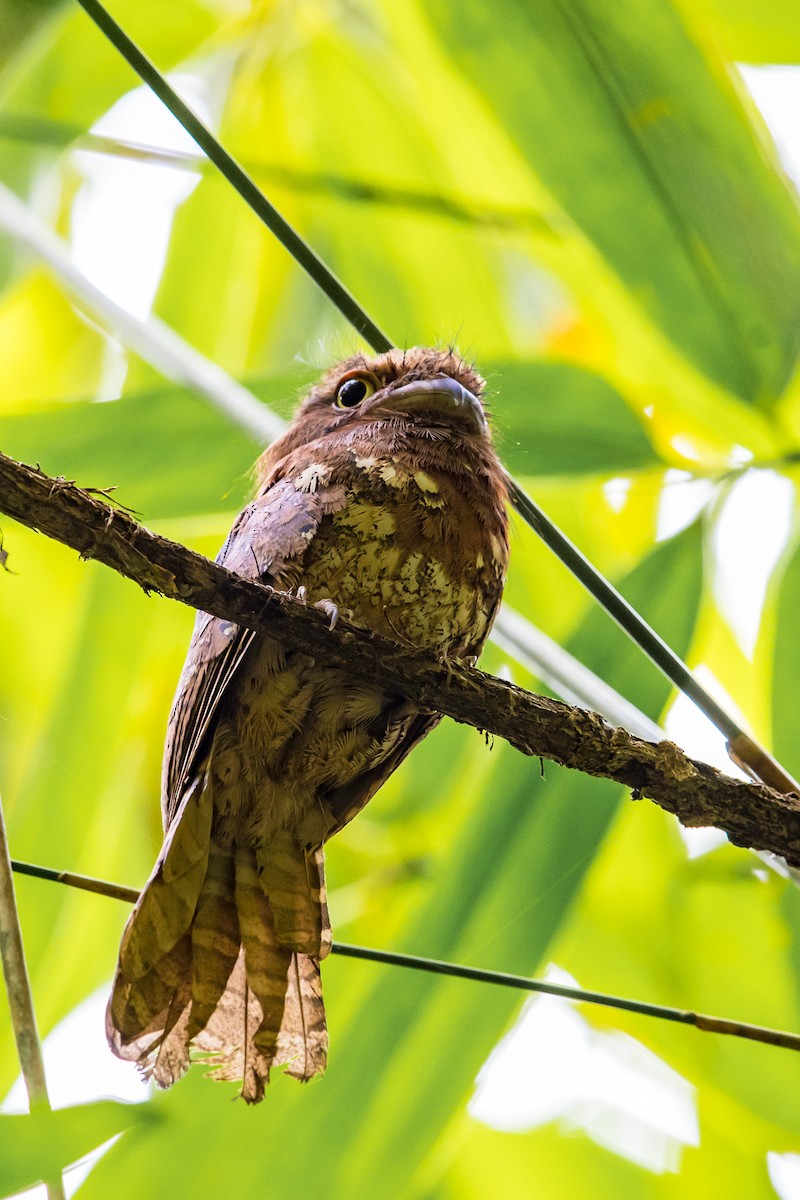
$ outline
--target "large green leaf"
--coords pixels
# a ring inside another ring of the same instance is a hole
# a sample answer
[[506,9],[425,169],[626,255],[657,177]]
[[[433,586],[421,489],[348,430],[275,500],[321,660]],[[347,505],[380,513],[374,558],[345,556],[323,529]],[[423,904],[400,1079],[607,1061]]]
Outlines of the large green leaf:
[[732,85],[725,82],[722,66],[693,37],[675,6],[662,0],[625,0],[612,6],[597,0],[566,5],[557,0],[545,0],[533,6],[522,0],[504,0],[489,7],[477,0],[455,6],[444,0],[429,0],[427,7],[449,52],[516,141],[557,201],[589,237],[657,323],[704,371],[744,398],[774,400],[786,383],[797,357],[800,302],[796,281],[800,259],[800,223],[794,202],[749,127]]
[[[3,636],[0,681],[0,773],[12,855],[51,866],[132,882],[147,876],[161,834],[158,814],[160,737],[149,729],[163,729],[192,620],[191,611],[146,596],[122,578],[94,564],[81,563],[73,553],[3,519],[2,532],[13,573],[0,574],[0,627],[14,636]],[[44,1034],[112,973],[124,908],[96,897],[19,878],[16,889],[39,1026]],[[0,1092],[12,1083],[18,1070],[10,1026],[0,1021]]]
[[566,362],[544,361],[482,364],[488,379],[488,394],[501,453],[509,470],[529,476],[599,474],[610,475],[657,465],[660,461],[640,422],[616,390],[602,376]]
[[21,46],[25,44],[62,4],[65,0],[3,0],[0,4],[0,27],[3,31],[2,45],[0,45],[0,71],[6,62],[19,52]]
[[606,1125],[595,1110],[600,1136],[619,1135],[621,1143],[619,1154],[576,1134],[573,1120],[568,1118],[529,1133],[500,1134],[470,1121],[465,1127],[456,1162],[442,1189],[431,1196],[431,1200],[481,1200],[491,1193],[498,1178],[503,1180],[503,1195],[512,1200],[563,1200],[564,1196],[622,1197],[626,1200],[706,1200],[711,1178],[716,1194],[747,1197],[756,1200],[776,1200],[767,1176],[766,1156],[754,1154],[747,1136],[733,1143],[704,1138],[702,1147],[676,1147],[666,1156],[667,1168],[642,1168],[635,1158],[657,1148],[663,1131],[657,1128],[642,1130],[642,1142],[624,1142],[622,1120],[611,1109]]
[[[703,575],[703,535],[701,523],[695,522],[678,537],[659,545],[619,587],[624,597],[636,608],[680,656],[691,641],[701,595]],[[671,688],[659,671],[639,649],[632,646],[628,637],[599,606],[593,606],[591,613],[568,645],[572,653],[648,715],[658,717]],[[639,656],[646,669],[628,674],[628,657],[630,653]]]
[[[796,1029],[800,1020],[800,998],[792,958],[787,952],[798,907],[780,903],[797,893],[776,874],[759,877],[757,861],[747,851],[724,845],[713,854],[689,860],[673,820],[650,806],[638,805],[623,812],[613,841],[609,840],[595,864],[571,923],[555,950],[556,960],[587,986],[772,1027]],[[603,1010],[586,1008],[585,1015],[597,1026],[622,1028],[654,1050],[698,1089],[702,1136],[735,1154],[744,1137],[749,1139],[749,1151],[783,1148],[800,1121],[800,1097],[791,1084],[796,1067],[791,1053],[729,1037],[722,1037],[632,1015],[620,1018]],[[743,947],[747,947],[748,971],[741,970]]]
[[54,280],[41,269],[33,269],[17,280],[0,296],[0,411],[4,415],[11,409],[19,412],[34,404],[95,394],[102,378],[102,360],[107,341],[98,328],[86,322]]
[[58,1178],[62,1170],[109,1139],[136,1124],[151,1124],[158,1118],[148,1106],[126,1105],[107,1101],[53,1112],[37,1111],[29,1115],[0,1115],[0,1195],[7,1196],[44,1180]]
[[[570,299],[535,260],[529,245],[561,243],[565,231],[554,235],[541,209],[542,195],[502,128],[457,78],[415,5],[376,4],[369,14],[373,35],[367,36],[360,11],[322,5],[312,23],[296,19],[291,9],[260,8],[240,45],[240,63],[229,93],[220,135],[245,162],[260,161],[303,176],[317,173],[358,184],[442,195],[477,213],[491,205],[523,211],[522,237],[499,238],[491,227],[432,217],[416,208],[353,206],[332,186],[329,196],[268,185],[282,212],[305,234],[400,345],[454,340],[479,349],[482,358],[539,350],[545,326],[573,307]],[[239,201],[212,179],[203,180],[179,213],[158,305],[159,313],[239,375],[270,369],[275,352],[319,355],[319,343],[350,349],[356,341],[291,267]],[[291,120],[276,120],[276,114],[292,114],[299,102],[304,112],[301,138]],[[220,306],[232,317],[222,324],[214,318]]]
[[[124,92],[137,85],[136,78],[120,54],[97,28],[87,14],[77,7],[65,6],[59,11],[51,4],[56,13],[44,31],[8,63],[0,79],[0,98],[7,109],[88,124],[96,119]],[[174,0],[170,8],[171,22],[159,21],[156,0],[117,0],[114,6],[114,16],[134,38],[141,39],[162,69],[170,69],[179,58],[189,54],[215,30],[212,0]],[[92,70],[84,69],[89,61]]]
[[[6,453],[19,460],[38,463],[46,471],[78,480],[83,486],[116,487],[115,499],[136,509],[147,520],[236,511],[252,488],[250,470],[262,448],[206,401],[186,389],[170,386],[107,403],[79,402],[47,406],[30,413],[13,413],[0,417],[0,443]],[[292,408],[305,374],[300,372],[257,384],[255,390],[266,397],[272,407],[285,410]]]

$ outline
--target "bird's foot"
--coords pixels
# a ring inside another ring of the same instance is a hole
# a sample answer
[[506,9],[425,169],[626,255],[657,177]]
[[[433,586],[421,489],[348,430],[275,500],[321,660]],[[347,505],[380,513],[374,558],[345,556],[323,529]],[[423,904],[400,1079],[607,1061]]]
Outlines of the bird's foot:
[[[333,630],[337,623],[340,615],[338,606],[331,599],[325,598],[314,603],[313,607],[328,616],[329,620],[329,630]],[[307,588],[303,585],[297,588],[296,597],[302,604],[307,604]]]
[[326,598],[318,601],[313,605],[314,608],[326,614],[329,618],[329,630],[333,630],[338,622],[339,616],[339,607],[331,600]]
[[474,667],[477,663],[478,659],[478,655],[467,655],[453,654],[452,652],[442,651],[437,656],[437,660],[439,664],[446,672],[446,686],[449,688],[451,680],[455,673],[456,667]]
[[449,689],[454,666],[458,664],[458,659],[446,651],[439,651],[436,656],[439,666],[444,669],[446,675],[445,682],[445,686]]

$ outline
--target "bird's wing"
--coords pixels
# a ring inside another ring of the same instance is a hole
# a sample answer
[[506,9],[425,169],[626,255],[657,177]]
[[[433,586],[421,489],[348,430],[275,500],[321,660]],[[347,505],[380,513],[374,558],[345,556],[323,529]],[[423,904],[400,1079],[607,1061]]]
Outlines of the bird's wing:
[[[214,717],[223,694],[235,676],[257,633],[204,612],[198,612],[194,631],[168,723],[162,782],[162,804],[164,827],[168,829],[199,766]],[[310,491],[299,490],[292,479],[281,479],[243,510],[236,520],[216,561],[243,577],[269,584],[280,590],[295,586],[299,581],[303,556],[323,517],[340,509],[346,501],[341,485]]]

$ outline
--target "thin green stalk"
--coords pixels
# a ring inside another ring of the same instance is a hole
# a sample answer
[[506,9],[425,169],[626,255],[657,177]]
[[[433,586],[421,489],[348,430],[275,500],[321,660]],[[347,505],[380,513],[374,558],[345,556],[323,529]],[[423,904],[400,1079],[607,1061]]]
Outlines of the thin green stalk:
[[[37,1110],[50,1111],[41,1044],[38,1033],[17,907],[2,804],[0,800],[0,955],[21,1071],[27,1091],[31,1111]],[[60,1178],[45,1181],[49,1200],[64,1200],[63,1182]]]
[[[680,1009],[533,979],[523,976],[471,967],[455,963],[338,942],[333,942],[332,953],[348,957],[531,992],[557,996],[568,999],[632,1012],[658,1019],[691,1025],[700,1030],[778,1046],[796,1051],[800,1049],[800,1034],[755,1025]],[[57,882],[134,904],[140,893],[135,889],[85,876],[12,860],[13,871],[49,881]]]
[[658,1019],[691,1025],[705,1032],[714,1032],[769,1044],[800,1051],[800,1034],[763,1027],[685,1010],[533,979],[508,973],[480,969],[438,960],[334,942],[333,951],[344,956],[522,990],[628,1011]]

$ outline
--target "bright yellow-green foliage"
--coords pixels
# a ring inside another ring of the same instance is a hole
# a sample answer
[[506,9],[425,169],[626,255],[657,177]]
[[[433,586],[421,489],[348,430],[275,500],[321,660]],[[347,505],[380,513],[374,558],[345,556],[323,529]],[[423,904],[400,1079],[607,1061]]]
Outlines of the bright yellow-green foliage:
[[[796,196],[731,61],[798,61],[800,10],[787,0],[253,0],[113,0],[113,13],[163,70],[203,79],[218,134],[399,345],[455,340],[488,377],[496,430],[507,463],[595,563],[607,572],[677,651],[710,670],[790,770],[800,771],[800,560],[792,531],[770,581],[752,656],[720,612],[713,538],[743,490],[767,471],[792,513],[800,442],[800,220]],[[196,1071],[172,1091],[132,1110],[112,1103],[45,1118],[0,1117],[0,1194],[9,1194],[128,1128],[79,1191],[81,1196],[269,1200],[300,1194],[343,1200],[478,1200],[487,1196],[772,1197],[765,1155],[800,1149],[798,1062],[789,1054],[602,1009],[582,1010],[596,1030],[623,1030],[658,1054],[696,1088],[701,1144],[685,1150],[676,1173],[654,1174],[557,1122],[514,1135],[487,1128],[466,1113],[477,1072],[522,1007],[513,993],[335,958],[324,966],[334,1054],[325,1080],[306,1089],[277,1077],[262,1108],[249,1112]],[[329,852],[331,908],[337,938],[525,973],[557,963],[587,987],[783,1027],[800,1028],[800,895],[746,852],[726,845],[691,860],[672,820],[609,784],[538,764],[448,722],[419,749]],[[145,881],[159,843],[158,784],[161,738],[193,615],[0,518],[10,573],[0,575],[0,784],[15,857],[135,884]],[[256,445],[223,415],[131,353],[121,374],[119,348],[72,300],[59,277],[0,233],[0,448],[91,487],[109,486],[152,527],[212,554],[245,496]],[[283,414],[316,371],[360,343],[227,184],[206,170],[174,219],[153,312]],[[90,164],[123,162],[119,145],[79,151],[82,137],[137,81],[76,5],[45,0],[0,0],[0,178],[67,240],[80,223]],[[658,722],[675,696],[526,528],[516,528],[507,601]],[[42,1034],[111,976],[125,911],[118,903],[22,878],[17,893]],[[657,513],[694,479],[705,481],[703,512],[673,538],[656,543]],[[4,997],[0,1002],[0,1094],[14,1081],[17,1068]],[[483,664],[536,688],[529,671],[491,646]],[[95,232],[100,246],[128,237],[123,215]],[[134,168],[147,181],[154,157],[143,153]]]

